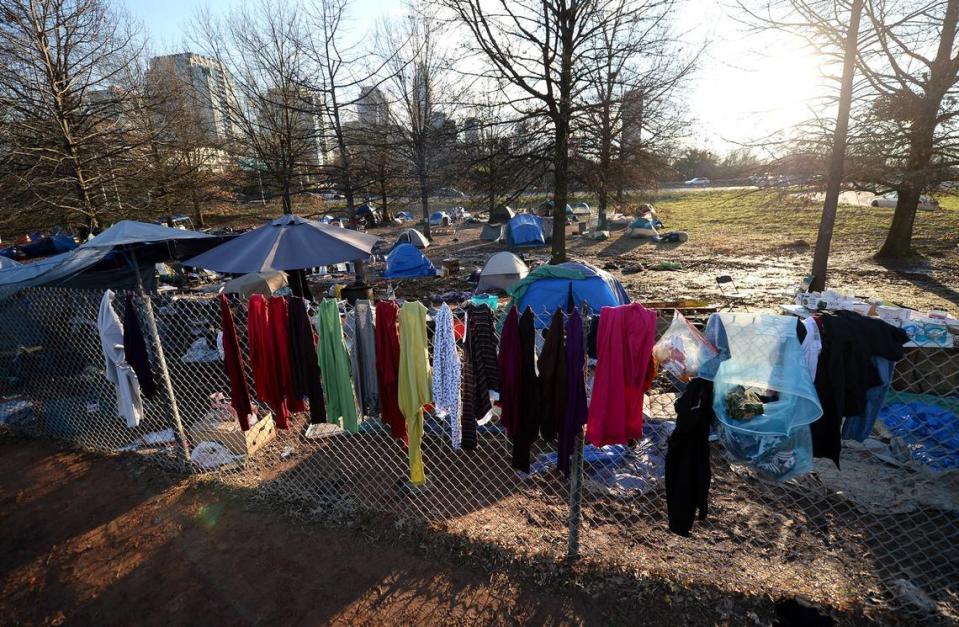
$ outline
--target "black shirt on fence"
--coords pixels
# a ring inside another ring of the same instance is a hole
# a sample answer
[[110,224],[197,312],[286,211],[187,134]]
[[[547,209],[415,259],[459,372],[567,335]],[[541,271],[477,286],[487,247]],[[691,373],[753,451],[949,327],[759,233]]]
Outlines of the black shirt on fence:
[[698,510],[700,520],[706,520],[708,505],[708,495],[711,477],[709,442],[709,429],[715,417],[713,409],[713,382],[697,378],[691,381],[682,395],[674,404],[677,414],[676,426],[669,438],[665,464],[665,482],[669,527],[670,531],[683,536],[689,536]]
[[815,385],[823,410],[822,417],[810,425],[814,457],[830,458],[838,468],[841,448],[841,434],[843,417],[860,415],[865,411],[868,389],[884,384],[871,358],[877,356],[896,362],[904,356],[903,345],[909,340],[904,331],[881,320],[867,317],[851,311],[838,311],[834,313],[825,313],[820,316],[822,347],[818,362]]

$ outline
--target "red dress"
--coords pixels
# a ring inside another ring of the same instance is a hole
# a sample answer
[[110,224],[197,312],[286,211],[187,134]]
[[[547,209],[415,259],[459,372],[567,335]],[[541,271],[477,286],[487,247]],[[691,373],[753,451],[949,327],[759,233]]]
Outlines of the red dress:
[[257,294],[250,298],[247,324],[251,366],[256,390],[258,397],[273,409],[276,427],[287,429],[289,414],[276,362],[274,335],[270,323],[268,302],[264,296]]
[[289,324],[288,303],[286,298],[273,296],[269,300],[269,316],[274,345],[275,364],[280,392],[284,395],[290,412],[303,412],[305,408],[302,396],[297,394],[292,375],[292,357],[290,353]]
[[231,403],[237,415],[240,426],[245,431],[251,427],[249,417],[253,413],[243,356],[240,350],[236,329],[231,309],[226,295],[220,293],[221,321],[221,326],[223,334],[224,365],[230,380]]
[[375,342],[376,364],[381,416],[383,423],[389,426],[393,437],[403,439],[404,443],[408,443],[405,418],[400,410],[398,403],[398,375],[400,350],[397,324],[398,306],[394,301],[379,301],[375,307]]

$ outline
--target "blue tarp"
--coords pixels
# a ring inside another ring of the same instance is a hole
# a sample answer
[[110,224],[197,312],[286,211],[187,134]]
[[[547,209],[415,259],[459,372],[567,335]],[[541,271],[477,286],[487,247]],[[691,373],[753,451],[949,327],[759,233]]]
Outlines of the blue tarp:
[[38,238],[29,243],[13,246],[0,251],[0,255],[13,259],[31,259],[49,256],[70,251],[77,248],[77,243],[72,236],[64,234],[58,234],[50,236]]
[[390,252],[387,258],[386,271],[383,275],[387,278],[408,278],[428,276],[433,276],[437,273],[435,267],[421,251],[411,244],[400,244]]
[[529,246],[542,246],[546,244],[542,218],[531,214],[519,214],[512,218],[507,226],[507,244],[512,247]]
[[603,306],[616,306],[630,303],[630,299],[620,283],[608,273],[587,264],[578,262],[565,262],[557,266],[578,271],[583,274],[583,279],[545,278],[539,279],[531,284],[516,305],[523,312],[528,305],[536,315],[536,324],[539,329],[549,325],[549,316],[558,308],[566,308],[571,288],[573,300],[576,306],[586,303],[588,310],[597,314]]
[[881,410],[880,419],[894,436],[902,441],[912,458],[937,471],[959,468],[959,415],[943,407],[918,400],[906,403],[893,403]]

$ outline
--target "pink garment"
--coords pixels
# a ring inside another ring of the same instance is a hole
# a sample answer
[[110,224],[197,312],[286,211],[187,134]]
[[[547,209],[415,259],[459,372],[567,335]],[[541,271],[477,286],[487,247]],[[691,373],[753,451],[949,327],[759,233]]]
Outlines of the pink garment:
[[597,339],[597,364],[588,416],[586,438],[596,447],[612,444],[625,444],[630,440],[640,440],[642,436],[644,395],[650,385],[651,353],[655,341],[656,313],[637,303],[615,307],[603,307],[600,315]]

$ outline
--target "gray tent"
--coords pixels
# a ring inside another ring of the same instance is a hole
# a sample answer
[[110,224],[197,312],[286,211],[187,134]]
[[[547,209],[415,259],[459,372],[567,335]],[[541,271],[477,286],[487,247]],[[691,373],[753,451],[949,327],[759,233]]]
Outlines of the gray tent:
[[490,223],[484,225],[480,236],[481,240],[495,242],[500,241],[504,239],[505,224],[488,224]]
[[424,249],[429,246],[429,240],[419,231],[411,228],[404,231],[400,234],[394,246],[394,248],[399,245],[405,243],[411,244],[417,248]]
[[249,273],[226,282],[223,288],[224,293],[234,293],[240,295],[245,301],[254,294],[259,294],[270,297],[275,291],[288,285],[288,279],[286,273],[282,271],[263,271],[265,272]]
[[525,263],[513,253],[506,251],[495,254],[488,259],[482,271],[475,292],[482,292],[494,290],[500,290],[505,291],[516,282],[526,277],[529,271]]

